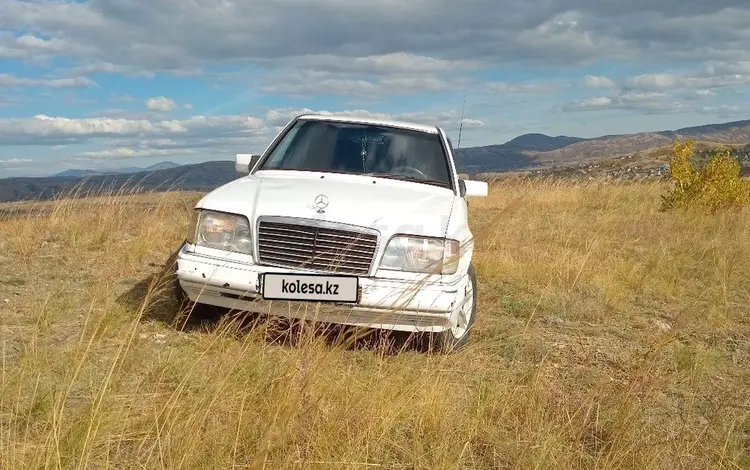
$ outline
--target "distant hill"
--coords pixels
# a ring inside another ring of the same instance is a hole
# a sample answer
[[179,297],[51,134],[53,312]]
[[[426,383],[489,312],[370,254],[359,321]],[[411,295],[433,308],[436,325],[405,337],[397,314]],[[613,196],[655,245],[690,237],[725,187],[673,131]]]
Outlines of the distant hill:
[[172,162],[161,162],[144,168],[138,167],[127,167],[117,170],[104,171],[77,169],[72,169],[66,170],[55,175],[52,177],[78,178],[86,176],[98,175],[129,174],[175,168],[182,165]]
[[77,178],[90,175],[105,174],[105,173],[97,171],[91,170],[73,169],[69,169],[52,176],[52,177],[71,178]]
[[[670,145],[677,138],[690,139],[709,144],[750,144],[750,120],[746,120],[663,131],[621,135],[611,135],[588,139],[566,136],[549,136],[538,133],[524,134],[503,144],[456,149],[458,172],[473,174],[562,167],[665,147]],[[34,178],[14,178],[0,179],[0,202],[40,198],[46,199],[65,192],[75,185],[82,184],[84,188],[114,187],[118,188],[125,184],[138,184],[147,189],[210,190],[241,176],[235,172],[234,161],[212,161],[199,164],[181,165],[171,162],[164,162],[145,168],[123,168],[117,173],[104,173],[92,170],[68,170],[52,177]]]
[[676,139],[692,139],[699,141],[720,144],[745,144],[750,142],[750,120],[732,122],[684,128],[676,130],[620,135],[614,135],[585,140],[565,147],[545,152],[533,153],[529,155],[532,160],[539,162],[545,161],[572,162],[587,159],[596,159],[633,153],[670,145]]
[[745,144],[750,142],[750,120],[745,120],[718,124],[714,124],[664,131],[617,135],[611,135],[588,139],[564,136],[552,137],[541,134],[526,134],[499,145],[457,149],[457,164],[463,172],[496,172],[528,169],[553,165],[569,164],[621,155],[625,155],[670,145],[676,139],[693,139],[697,141],[719,144]]
[[563,136],[553,137],[538,133],[528,133],[515,138],[503,144],[495,145],[462,148],[456,149],[457,163],[461,171],[470,172],[516,170],[536,166],[534,155],[540,153],[564,148],[572,144],[586,141],[587,139],[575,137]]
[[572,144],[587,140],[587,139],[577,137],[561,136],[551,137],[544,134],[536,133],[528,133],[515,138],[502,145],[506,147],[511,148],[541,151],[548,151],[563,148]]
[[144,171],[136,173],[101,174],[90,175],[80,178],[61,176],[34,178],[8,178],[0,180],[0,202],[18,201],[33,199],[49,199],[81,187],[79,193],[84,194],[89,190],[98,191],[104,188],[120,189],[124,186],[138,186],[146,190],[167,190],[208,191],[242,176],[235,171],[234,161],[212,161],[198,164],[183,165],[172,168]]

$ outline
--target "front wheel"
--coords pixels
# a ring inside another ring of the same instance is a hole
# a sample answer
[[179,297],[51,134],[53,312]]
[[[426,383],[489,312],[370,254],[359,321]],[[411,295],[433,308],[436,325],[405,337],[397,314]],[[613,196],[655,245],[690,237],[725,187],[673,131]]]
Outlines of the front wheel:
[[430,342],[431,350],[433,346],[440,352],[447,353],[460,349],[468,343],[475,320],[477,305],[477,298],[476,294],[477,288],[476,274],[472,263],[470,265],[468,271],[469,280],[463,301],[463,306],[456,316],[450,328],[442,332],[431,335]]

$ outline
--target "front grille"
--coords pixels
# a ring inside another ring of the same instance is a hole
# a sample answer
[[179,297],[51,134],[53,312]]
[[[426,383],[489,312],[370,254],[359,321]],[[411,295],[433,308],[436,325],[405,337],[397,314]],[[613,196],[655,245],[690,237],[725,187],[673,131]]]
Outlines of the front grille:
[[259,261],[264,264],[315,271],[321,271],[342,274],[368,275],[377,245],[377,235],[349,229],[325,227],[307,224],[266,220],[261,220],[258,229],[258,243]]

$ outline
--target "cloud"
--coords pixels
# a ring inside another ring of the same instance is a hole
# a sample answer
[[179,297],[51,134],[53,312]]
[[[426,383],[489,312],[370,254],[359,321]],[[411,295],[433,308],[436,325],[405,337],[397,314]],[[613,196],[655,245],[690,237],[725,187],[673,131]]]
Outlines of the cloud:
[[10,159],[6,159],[4,160],[0,159],[0,167],[13,168],[22,168],[30,166],[35,160],[24,158],[12,158]]
[[359,97],[381,97],[387,95],[403,95],[446,91],[458,88],[463,82],[462,75],[473,65],[468,62],[456,62],[403,53],[395,53],[376,56],[356,57],[352,58],[327,55],[313,55],[296,57],[297,63],[288,58],[277,61],[264,61],[273,70],[259,78],[259,90],[263,93],[299,96],[332,95]]
[[660,90],[685,86],[686,82],[684,78],[670,74],[658,73],[656,74],[644,74],[633,77],[627,80],[627,86],[632,89],[651,90]]
[[96,86],[95,82],[85,77],[65,78],[31,78],[19,77],[4,73],[0,73],[0,88],[38,87],[57,88],[80,88]]
[[685,110],[685,106],[678,101],[671,99],[666,93],[652,92],[628,92],[615,97],[600,96],[580,101],[571,102],[562,106],[562,110],[569,113],[570,112],[612,110],[631,111],[649,115],[656,114],[665,114],[674,113]]
[[356,57],[337,56],[330,54],[316,54],[288,57],[278,61],[268,61],[268,63],[299,69],[323,71],[334,73],[380,75],[404,74],[409,75],[432,74],[456,71],[457,68],[472,68],[481,65],[470,61],[453,61],[399,51],[385,54]]
[[[443,111],[431,113],[427,112],[397,113],[393,114],[374,112],[363,109],[353,110],[336,111],[335,114],[347,116],[371,118],[376,119],[389,119],[413,122],[430,125],[434,125],[442,127],[446,129],[456,129],[460,126],[461,118],[460,113],[456,111]],[[314,110],[307,108],[281,108],[268,111],[265,117],[265,122],[270,126],[278,128],[285,126],[290,120],[299,115],[309,113],[315,113],[325,115],[330,115],[335,113],[327,110]],[[464,127],[480,127],[484,125],[483,121],[474,119],[464,119]]]
[[259,90],[264,93],[292,95],[299,96],[327,95],[364,96],[374,96],[397,95],[445,91],[456,87],[449,82],[435,77],[405,77],[395,76],[376,79],[354,78],[335,78],[326,73],[314,73],[302,71],[295,76],[284,77],[280,76],[269,77]]
[[162,113],[166,113],[172,111],[176,108],[176,104],[174,100],[173,100],[163,96],[159,97],[155,97],[147,99],[145,103],[147,109],[151,111]]
[[616,83],[611,79],[605,76],[598,76],[586,75],[584,78],[584,84],[587,88],[602,89],[611,89],[617,87]]
[[139,70],[129,66],[121,65],[117,65],[103,61],[96,61],[60,70],[60,73],[67,76],[77,76],[99,74],[105,74],[120,75],[128,77],[141,78],[152,78],[156,75],[151,71]]
[[465,118],[461,121],[465,127],[480,127],[484,126],[484,122],[480,120]]
[[581,10],[567,10],[554,15],[536,27],[520,31],[518,35],[518,43],[513,43],[520,51],[524,51],[530,59],[542,59],[545,63],[560,65],[574,63],[584,63],[603,58],[623,60],[633,57],[634,53],[633,45],[624,39],[596,29],[598,18],[587,15]]
[[706,77],[729,75],[750,75],[750,61],[744,61],[728,62],[721,61],[717,62],[710,62],[697,74]]
[[569,111],[581,111],[597,109],[602,109],[610,107],[613,103],[612,98],[606,97],[596,97],[588,99],[571,103],[566,105],[565,109]]
[[716,115],[721,118],[734,118],[741,117],[746,118],[748,115],[748,105],[746,104],[745,106],[731,105],[709,106],[704,106],[699,109],[701,113]]
[[[57,38],[44,38],[36,36],[32,34],[25,34],[18,36],[0,30],[0,59],[16,59],[37,64],[42,64],[47,63],[53,58],[57,56],[64,56],[74,53],[78,55],[94,54],[95,50],[83,44],[77,45],[65,40]],[[0,19],[0,26],[2,23],[2,19]]]
[[709,97],[716,96],[716,94],[713,90],[709,89],[699,89],[694,92],[696,96],[701,97]]
[[486,89],[492,93],[523,94],[540,94],[551,93],[558,90],[559,87],[550,83],[519,83],[497,82],[491,82],[486,85]]
[[[252,0],[241,2],[174,2],[166,0],[135,0],[30,2],[17,0],[2,0],[3,12],[0,29],[17,33],[5,36],[2,51],[8,56],[32,58],[34,51],[70,58],[84,65],[103,62],[137,71],[166,70],[181,73],[198,70],[209,63],[297,65],[314,69],[378,74],[380,70],[406,69],[408,63],[435,74],[448,72],[449,64],[461,61],[496,65],[526,61],[567,66],[597,60],[629,60],[646,55],[652,60],[692,61],[699,60],[746,60],[750,42],[750,4],[745,0],[716,0],[712,2],[657,1],[603,2],[588,0],[565,0],[546,2],[476,0],[467,5],[446,0],[375,3],[356,0],[345,2],[338,0],[267,2]],[[23,31],[24,41],[12,39]]]
[[174,138],[186,141],[205,139],[216,139],[247,138],[266,132],[263,120],[247,116],[232,115],[228,116],[195,116],[182,120],[142,120],[104,118],[87,118],[79,119],[38,115],[32,118],[0,119],[0,145],[52,145],[84,143],[99,139],[129,138]]
[[197,153],[195,149],[166,149],[144,148],[131,148],[120,147],[111,149],[98,151],[85,152],[81,154],[86,159],[108,159],[137,158],[163,156],[191,154]]
[[[750,62],[745,61],[733,62],[719,62],[710,63],[703,67],[678,74],[663,72],[645,73],[626,78],[623,85],[614,96],[599,96],[567,103],[557,108],[569,113],[581,111],[610,110],[614,109],[641,112],[645,114],[663,114],[687,111],[706,114],[707,110],[721,117],[742,115],[736,109],[719,106],[697,108],[685,105],[682,101],[703,100],[717,96],[723,90],[750,85]],[[617,88],[613,80],[589,75],[585,77],[584,84],[590,88]]]
[[666,90],[673,90],[690,88],[709,89],[738,86],[745,86],[750,84],[750,62],[721,62],[710,64],[702,69],[682,74],[660,73],[641,74],[627,79],[625,87],[628,89],[653,91]]

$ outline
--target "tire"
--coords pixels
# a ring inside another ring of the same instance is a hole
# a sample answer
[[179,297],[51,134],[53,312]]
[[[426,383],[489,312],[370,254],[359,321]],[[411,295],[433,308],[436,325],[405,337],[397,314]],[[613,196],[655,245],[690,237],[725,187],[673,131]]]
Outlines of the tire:
[[470,317],[463,332],[458,336],[455,335],[453,327],[442,332],[431,335],[430,342],[430,349],[435,349],[441,353],[449,353],[463,348],[468,342],[475,322],[477,306],[477,285],[475,269],[471,263],[467,271],[470,281],[471,302]]

